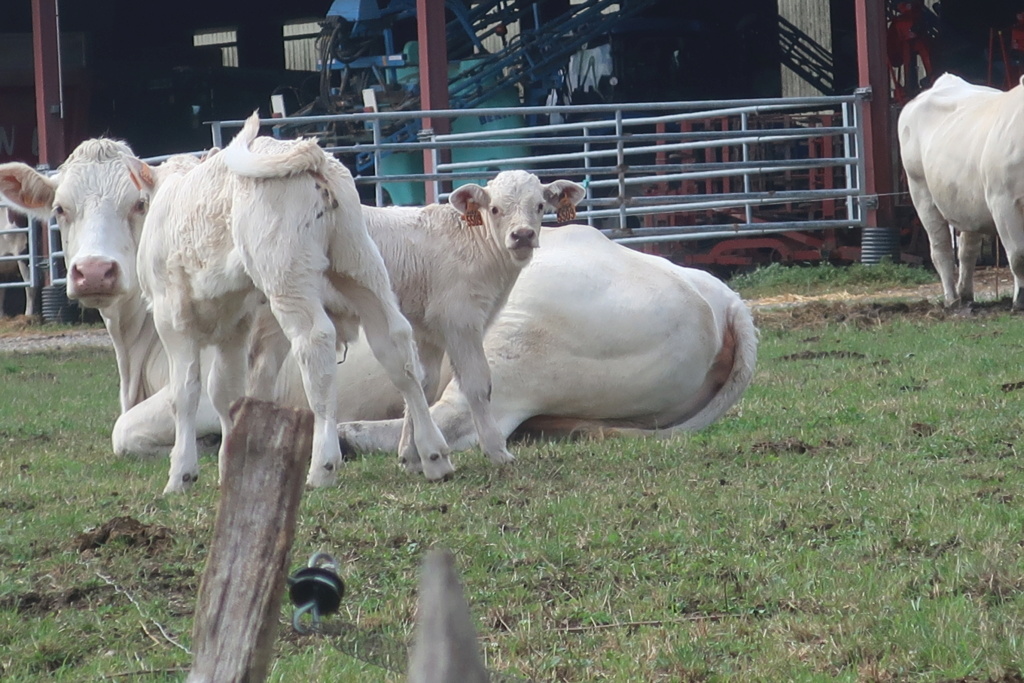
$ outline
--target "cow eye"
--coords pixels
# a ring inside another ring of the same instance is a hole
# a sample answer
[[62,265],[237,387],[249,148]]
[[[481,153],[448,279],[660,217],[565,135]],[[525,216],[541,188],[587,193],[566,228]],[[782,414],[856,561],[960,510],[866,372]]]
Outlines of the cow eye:
[[55,215],[58,216],[63,216],[65,212],[64,208],[60,205],[56,205],[53,210]]
[[498,215],[499,211],[500,210],[496,207],[491,207],[491,211],[492,215]]
[[134,205],[134,211],[138,213],[145,213],[147,207],[147,203],[145,199],[141,199]]
[[537,212],[539,213],[543,213],[544,208],[544,204],[543,203],[539,203],[537,206]]

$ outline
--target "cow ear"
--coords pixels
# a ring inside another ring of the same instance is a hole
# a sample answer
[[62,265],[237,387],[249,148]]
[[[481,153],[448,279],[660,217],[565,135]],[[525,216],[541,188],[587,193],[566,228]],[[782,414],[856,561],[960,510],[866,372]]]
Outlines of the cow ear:
[[44,220],[50,216],[57,184],[56,181],[41,174],[26,164],[18,162],[0,164],[0,195],[28,214]]
[[586,192],[584,187],[574,182],[567,180],[557,180],[543,186],[544,199],[557,213],[558,222],[565,223],[574,220],[576,216],[575,207],[585,196]]
[[128,170],[131,180],[139,191],[152,191],[156,184],[156,176],[152,167],[136,157],[126,155],[122,157]]
[[486,210],[490,204],[489,194],[484,188],[474,184],[467,184],[459,187],[449,195],[449,203],[459,211],[468,225],[478,226],[483,224],[481,210]]

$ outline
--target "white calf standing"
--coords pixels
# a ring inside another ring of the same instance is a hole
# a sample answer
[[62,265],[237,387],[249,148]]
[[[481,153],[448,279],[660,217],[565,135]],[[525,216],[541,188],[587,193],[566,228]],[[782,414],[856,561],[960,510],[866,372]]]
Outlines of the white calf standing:
[[[506,302],[521,272],[539,246],[539,235],[544,212],[575,206],[585,195],[584,187],[565,179],[544,184],[534,175],[524,171],[503,171],[483,187],[473,184],[462,185],[449,195],[449,204],[415,208],[364,208],[369,233],[381,251],[404,314],[414,326],[419,353],[427,376],[426,393],[432,396],[437,390],[443,357],[447,353],[456,382],[467,401],[480,446],[492,463],[501,464],[514,460],[491,411],[491,375],[483,347],[484,336]],[[418,469],[418,456],[403,443],[399,453],[407,468]]]
[[[6,224],[0,222],[0,258],[7,257],[23,256],[28,253],[29,241],[29,234],[22,230],[30,225],[29,217],[7,207],[6,212]],[[0,276],[20,275],[22,282],[31,283],[31,274],[29,264],[26,260],[20,259],[15,261],[6,260],[0,261]],[[34,287],[28,286],[26,290],[26,298],[25,315],[30,316],[34,314],[34,307],[36,292]],[[7,287],[0,287],[0,317],[4,317],[4,304]]]
[[230,404],[243,393],[246,370],[246,339],[255,314],[265,301],[283,330],[300,365],[306,396],[315,416],[313,454],[308,483],[317,487],[333,482],[342,459],[337,434],[334,370],[337,335],[348,341],[362,322],[377,356],[407,401],[416,447],[429,458],[428,478],[441,478],[452,471],[447,445],[429,415],[409,325],[398,311],[381,257],[365,230],[354,184],[346,169],[311,141],[278,141],[261,137],[259,162],[251,171],[262,178],[234,178],[223,163],[237,147],[251,145],[258,131],[258,117],[252,117],[229,148],[184,175],[168,179],[152,201],[139,247],[139,278],[143,291],[152,303],[155,324],[168,356],[176,427],[167,492],[180,491],[193,482],[199,474],[193,421],[199,393],[199,350],[206,345],[216,347],[207,388],[226,435],[231,427]]

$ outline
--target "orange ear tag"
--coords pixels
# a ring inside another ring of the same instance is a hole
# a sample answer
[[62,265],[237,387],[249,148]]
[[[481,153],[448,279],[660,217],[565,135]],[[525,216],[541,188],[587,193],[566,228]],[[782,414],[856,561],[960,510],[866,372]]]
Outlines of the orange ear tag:
[[571,200],[563,193],[559,201],[556,217],[558,221],[564,223],[572,221],[576,218],[576,211],[574,205]]
[[479,209],[479,205],[472,201],[467,201],[467,211],[461,216],[468,226],[472,226],[474,227],[483,225],[483,221]]

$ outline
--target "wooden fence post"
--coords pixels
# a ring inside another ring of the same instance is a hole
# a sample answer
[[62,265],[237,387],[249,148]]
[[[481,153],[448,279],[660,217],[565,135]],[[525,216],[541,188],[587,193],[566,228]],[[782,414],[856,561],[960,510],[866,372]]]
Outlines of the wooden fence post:
[[408,683],[488,683],[489,676],[479,656],[479,648],[469,611],[455,567],[453,555],[447,550],[432,549],[424,560],[421,579],[415,641],[409,657]]
[[311,455],[313,417],[311,411],[280,408],[268,403],[245,397],[233,406],[235,422],[226,442],[226,460],[213,538],[199,591],[193,630],[193,665],[187,683],[258,683],[266,678],[272,656],[297,514]]

